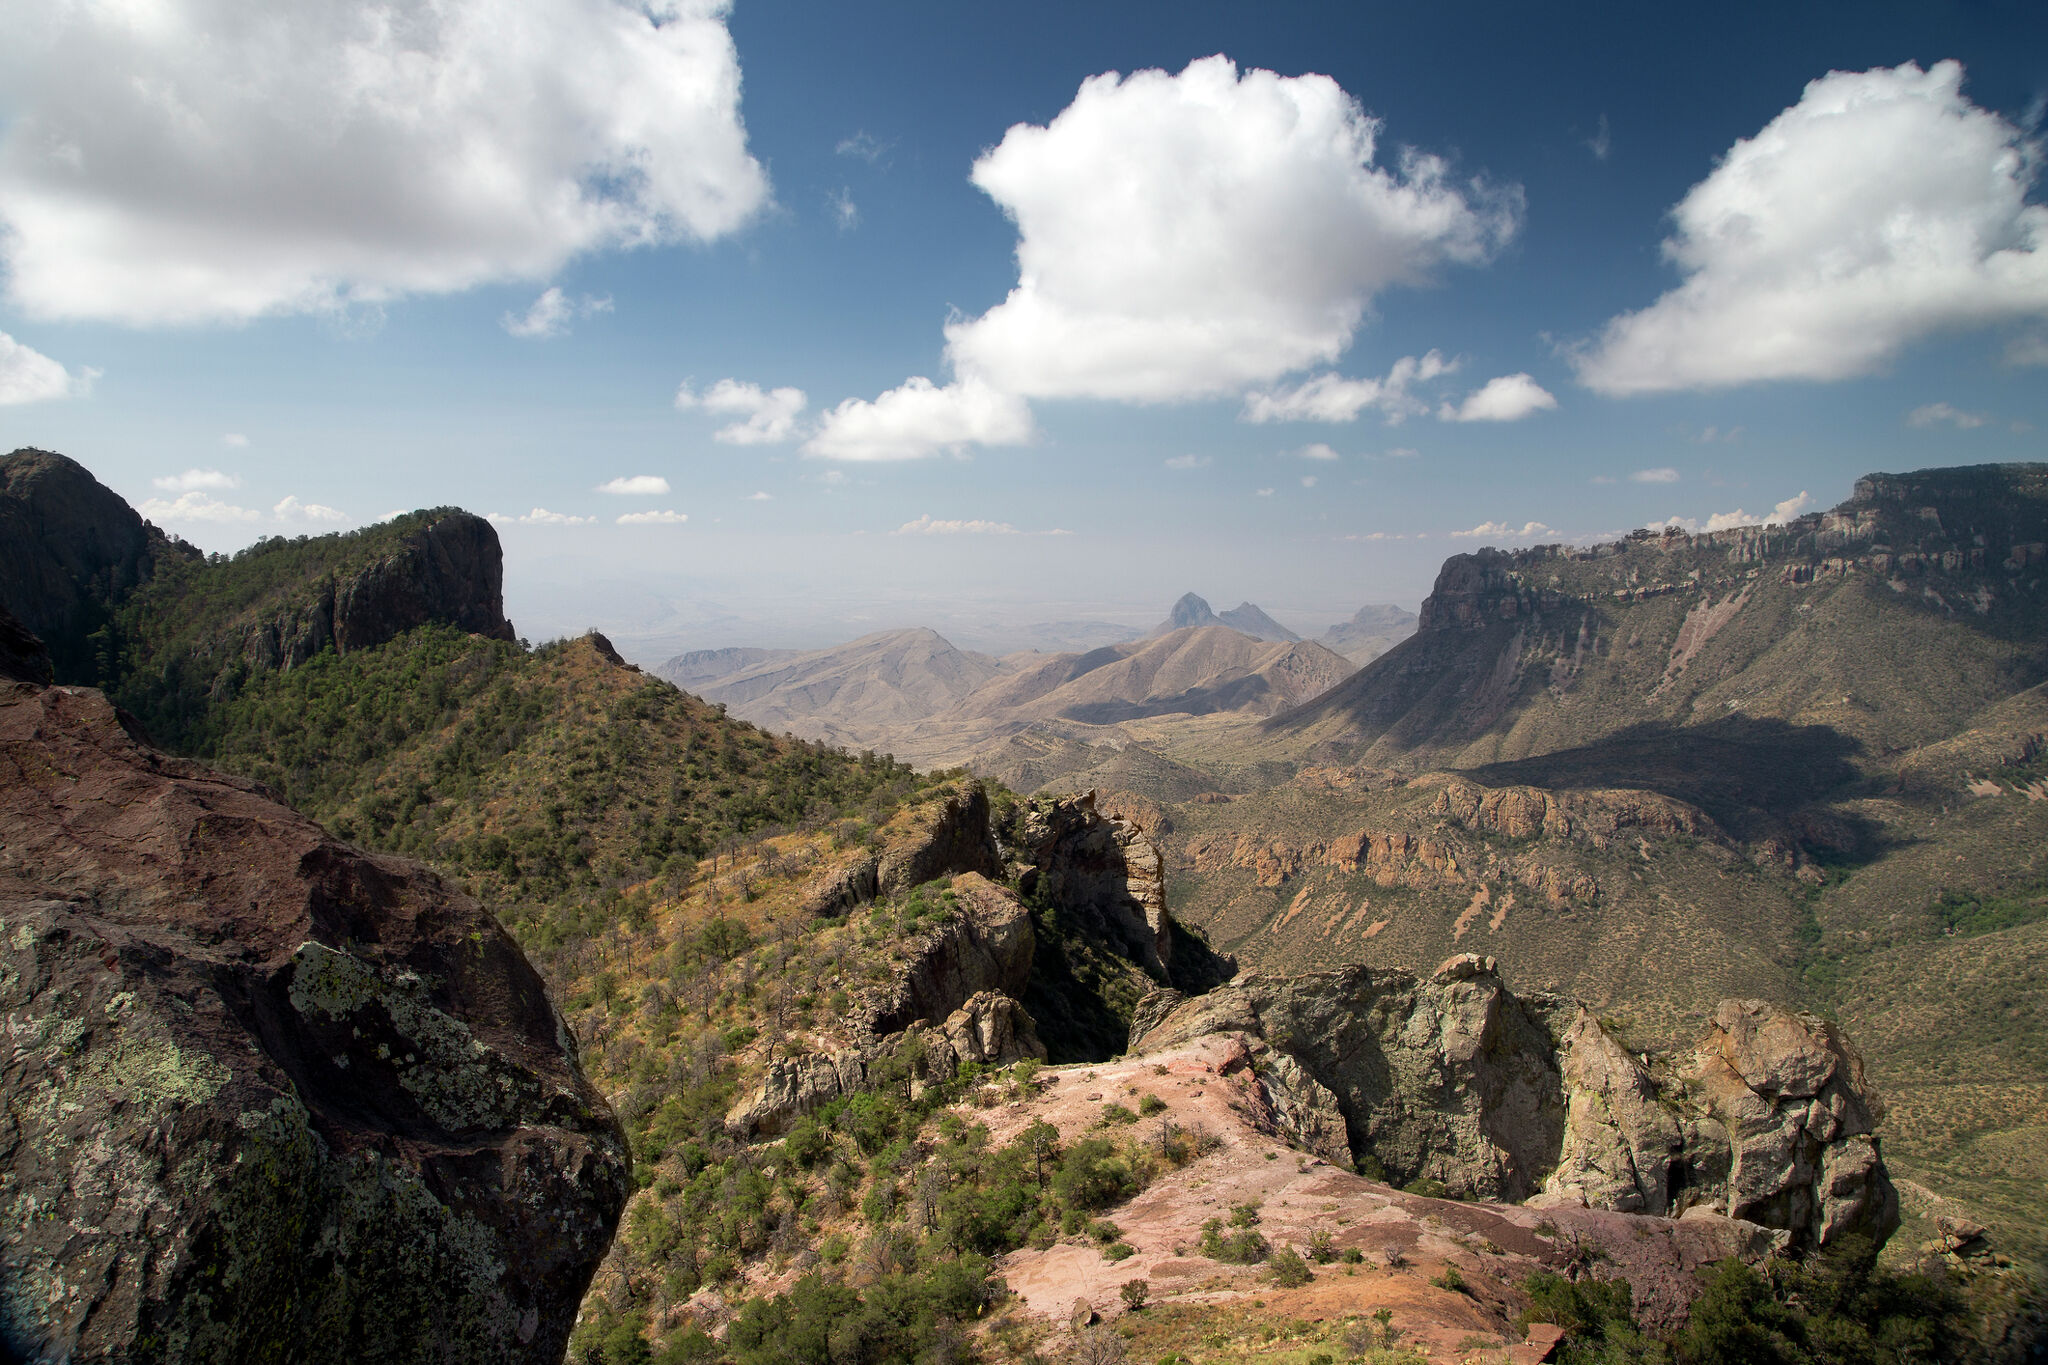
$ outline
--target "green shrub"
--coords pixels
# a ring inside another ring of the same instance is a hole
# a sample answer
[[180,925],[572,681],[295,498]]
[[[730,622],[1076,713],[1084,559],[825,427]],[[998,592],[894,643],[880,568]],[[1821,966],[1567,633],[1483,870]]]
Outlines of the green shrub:
[[1105,1260],[1114,1263],[1127,1259],[1136,1253],[1136,1248],[1127,1242],[1118,1241],[1105,1246],[1102,1250],[1102,1254]]
[[1149,1282],[1141,1277],[1123,1283],[1119,1291],[1120,1297],[1128,1310],[1134,1311],[1143,1310],[1149,1298]]
[[1404,1192],[1416,1196],[1439,1199],[1446,1199],[1450,1197],[1449,1189],[1442,1181],[1429,1177],[1419,1177],[1400,1187]]
[[1062,1204],[1071,1209],[1092,1210],[1106,1208],[1137,1193],[1137,1182],[1128,1164],[1107,1139],[1094,1138],[1077,1140],[1064,1153],[1052,1178],[1052,1187]]
[[1271,1252],[1266,1261],[1268,1275],[1277,1286],[1284,1288],[1293,1288],[1308,1284],[1314,1277],[1306,1261],[1294,1250],[1282,1248]]
[[1140,1097],[1138,1105],[1138,1112],[1140,1116],[1148,1117],[1165,1111],[1168,1107],[1167,1103],[1157,1095],[1149,1092]]
[[1201,1254],[1209,1259],[1235,1264],[1255,1264],[1265,1259],[1270,1249],[1265,1239],[1255,1228],[1243,1227],[1225,1234],[1221,1220],[1213,1218],[1203,1224]]

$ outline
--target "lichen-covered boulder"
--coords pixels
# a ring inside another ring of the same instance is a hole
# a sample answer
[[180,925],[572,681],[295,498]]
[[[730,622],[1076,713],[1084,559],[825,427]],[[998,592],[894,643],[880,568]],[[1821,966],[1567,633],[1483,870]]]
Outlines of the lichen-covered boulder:
[[1460,1195],[1517,1200],[1535,1192],[1559,1152],[1564,1106],[1556,1055],[1542,1015],[1503,986],[1493,959],[1460,954],[1429,977],[1362,966],[1285,978],[1250,974],[1173,1007],[1130,1044],[1133,1055],[1169,1050],[1212,1032],[1242,1032],[1290,1058],[1335,1099],[1355,1157],[1375,1160],[1396,1182],[1431,1177]]
[[630,1182],[626,1146],[614,1117],[578,1069],[572,1042],[525,957],[485,909],[422,866],[344,846],[252,785],[152,751],[96,691],[0,684],[0,1009],[13,1044],[0,1084],[0,1352],[34,1361],[295,1362],[559,1361],[584,1288],[609,1245]]
[[1879,1108],[1862,1075],[1861,1061],[1828,1023],[1760,1001],[1731,999],[1719,1003],[1709,1033],[1693,1049],[1662,1060],[1657,1076],[1619,1045],[1582,1006],[1560,1043],[1569,1112],[1559,1162],[1546,1183],[1546,1195],[1622,1211],[1675,1216],[1699,1206],[1773,1230],[1783,1246],[1823,1246],[1850,1232],[1881,1242],[1899,1225],[1898,1203],[1874,1131]]

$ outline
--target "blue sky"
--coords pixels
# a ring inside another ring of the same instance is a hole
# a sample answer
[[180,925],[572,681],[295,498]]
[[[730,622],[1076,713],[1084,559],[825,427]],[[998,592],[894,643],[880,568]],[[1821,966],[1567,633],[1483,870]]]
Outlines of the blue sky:
[[1211,5],[1036,6],[457,0],[371,10],[339,0],[273,13],[215,0],[62,7],[4,3],[10,53],[0,56],[0,443],[64,450],[170,528],[210,549],[369,522],[395,509],[450,502],[504,517],[509,611],[534,639],[596,623],[642,658],[706,644],[814,644],[885,626],[927,623],[983,649],[1024,642],[1037,621],[1152,622],[1185,589],[1316,630],[1369,601],[1418,602],[1444,555],[1483,544],[1596,537],[1659,521],[1755,520],[1835,503],[1866,470],[2042,457],[2048,431],[2048,226],[2040,174],[2048,19],[2026,4],[1650,7]]

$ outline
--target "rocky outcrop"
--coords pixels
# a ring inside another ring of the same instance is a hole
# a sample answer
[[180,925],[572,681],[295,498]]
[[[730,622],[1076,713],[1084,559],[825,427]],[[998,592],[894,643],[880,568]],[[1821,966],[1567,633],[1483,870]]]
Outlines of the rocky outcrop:
[[291,669],[329,647],[341,652],[377,646],[419,626],[437,622],[489,638],[512,641],[517,635],[503,613],[502,550],[494,528],[485,519],[453,509],[423,515],[392,547],[352,574],[322,580],[308,597],[273,607],[245,626],[239,653],[246,665],[259,670]]
[[43,641],[27,629],[0,604],[0,681],[17,681],[46,686],[53,681],[52,665]]
[[0,1342],[18,1358],[192,1361],[559,1361],[583,1291],[609,1244],[631,1177],[623,1133],[576,1063],[573,1043],[520,950],[482,907],[421,866],[344,846],[252,785],[149,750],[98,692],[0,685],[0,1006],[15,1047],[0,1079],[6,1141],[0,1148]]
[[1037,799],[1021,807],[1009,837],[1013,861],[1023,865],[1017,882],[1027,897],[1041,897],[1060,907],[1063,914],[1080,916],[1127,950],[1127,955],[1158,980],[1167,980],[1172,949],[1172,923],[1165,909],[1163,856],[1146,832],[1133,821],[1097,812],[1093,790],[1074,797]]
[[954,878],[951,920],[925,935],[913,948],[909,965],[881,1000],[870,1004],[859,1014],[857,1028],[871,1038],[882,1038],[918,1022],[939,1023],[974,995],[991,991],[1015,997],[1022,994],[1030,973],[1035,941],[1030,913],[1013,892],[975,872]]
[[1323,1155],[1340,1135],[1363,1169],[1376,1161],[1397,1184],[1426,1175],[1465,1195],[1520,1200],[1544,1185],[1537,1202],[1549,1207],[1589,1207],[1674,1218],[1698,1210],[1770,1229],[1780,1247],[1824,1246],[1851,1232],[1882,1242],[1898,1224],[1898,1206],[1874,1132],[1877,1109],[1855,1054],[1826,1023],[1752,1000],[1722,1001],[1707,1037],[1692,1051],[1651,1064],[1624,1049],[1588,1010],[1543,995],[1521,1000],[1505,990],[1492,960],[1468,954],[1450,959],[1430,979],[1360,967],[1293,978],[1243,977],[1202,997],[1177,1001],[1162,991],[1143,1002],[1132,1054],[1166,1051],[1212,1033],[1239,1033],[1251,1041],[1278,1125],[1298,1145]]
[[881,851],[876,871],[878,895],[895,895],[943,876],[970,872],[1000,879],[1004,867],[991,830],[987,791],[979,781],[968,781],[945,788],[912,809],[904,824],[890,831]]
[[772,1137],[784,1132],[795,1119],[865,1085],[872,1062],[901,1048],[908,1033],[924,1039],[932,1063],[949,1066],[971,1061],[994,1065],[1045,1054],[1030,1016],[1017,1001],[1029,978],[1036,941],[1029,911],[1010,889],[975,873],[963,873],[951,881],[948,920],[912,944],[908,963],[880,996],[863,1000],[848,1020],[849,1047],[801,1054],[771,1062],[761,1082],[735,1102],[725,1118],[728,1129],[741,1137]]
[[843,914],[882,897],[901,894],[935,879],[965,873],[1001,878],[1004,865],[990,826],[990,808],[985,787],[978,781],[965,781],[938,789],[884,830],[879,849],[862,849],[846,856],[817,873],[799,894],[804,912],[815,917]]
[[1535,1192],[1558,1151],[1564,1116],[1562,1085],[1549,1033],[1537,1009],[1506,991],[1492,960],[1467,954],[1450,960],[1430,978],[1362,966],[1295,977],[1246,976],[1181,1004],[1130,1045],[1133,1054],[1169,1049],[1211,1032],[1242,1031],[1292,1059],[1333,1095],[1348,1132],[1350,1150],[1367,1169],[1376,1161],[1397,1184],[1424,1177],[1440,1180],[1456,1194],[1516,1200]]
[[843,858],[814,875],[799,893],[799,906],[804,915],[814,918],[842,915],[876,899],[879,889],[879,856],[871,851],[861,850]]
[[106,623],[111,609],[132,590],[152,577],[160,563],[198,558],[195,548],[167,537],[76,462],[53,452],[22,448],[0,459],[0,604],[49,645],[58,673],[68,681],[93,681],[93,651],[87,637]]
[[1792,1233],[1793,1241],[1824,1245],[1845,1233],[1864,1233],[1881,1242],[1899,1224],[1898,1199],[1885,1170],[1874,1129],[1881,1110],[1864,1080],[1861,1060],[1824,1020],[1787,1012],[1759,1000],[1728,1000],[1716,1009],[1712,1031],[1697,1049],[1683,1076],[1688,1087],[1726,1132],[1730,1154],[1725,1213]]
[[1696,1205],[1777,1230],[1788,1245],[1822,1246],[1853,1232],[1882,1242],[1899,1223],[1898,1204],[1874,1132],[1879,1107],[1863,1080],[1861,1062],[1828,1023],[1753,1000],[1727,1000],[1718,1005],[1709,1034],[1689,1053],[1668,1061],[1661,1080],[1619,1046],[1583,1007],[1561,1043],[1571,1113],[1557,1168],[1547,1183],[1546,1194],[1609,1208],[1675,1217]]
[[1256,1072],[1274,1119],[1274,1128],[1290,1144],[1343,1168],[1349,1168],[1352,1160],[1347,1128],[1340,1104],[1333,1093],[1313,1077],[1302,1064],[1286,1053],[1271,1052],[1260,1059]]
[[942,1040],[955,1065],[975,1064],[1001,1066],[1027,1059],[1045,1060],[1046,1050],[1027,1011],[1010,995],[985,990],[970,997],[934,1031],[936,1041]]

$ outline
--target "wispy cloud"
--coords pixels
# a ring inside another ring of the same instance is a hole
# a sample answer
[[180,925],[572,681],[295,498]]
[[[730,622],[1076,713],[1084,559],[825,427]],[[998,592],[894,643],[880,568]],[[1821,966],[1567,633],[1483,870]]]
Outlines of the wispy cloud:
[[1454,538],[1486,538],[1508,540],[1535,540],[1557,538],[1562,534],[1542,522],[1531,520],[1517,527],[1510,523],[1495,521],[1484,522],[1468,530],[1454,531],[1449,534]]
[[594,516],[578,516],[550,511],[536,506],[529,513],[518,516],[509,516],[495,512],[486,514],[486,519],[496,524],[571,526],[594,524],[598,518]]
[[223,434],[222,441],[225,446],[238,449],[248,447],[249,439],[246,434],[235,432]]
[[179,474],[160,476],[152,479],[152,486],[160,490],[171,492],[183,492],[200,490],[223,491],[239,488],[243,482],[239,476],[216,469],[191,468]]
[[1584,140],[1584,144],[1596,159],[1603,162],[1609,158],[1612,148],[1611,131],[1608,116],[1603,112],[1599,116],[1595,133],[1591,137]]
[[1165,468],[1176,471],[1187,471],[1210,466],[1213,462],[1213,457],[1185,453],[1180,455],[1166,458],[1162,463]]
[[840,140],[834,149],[838,155],[859,159],[872,165],[878,163],[894,144],[882,142],[864,130],[858,130],[853,134]]
[[499,321],[502,328],[516,338],[532,340],[548,339],[566,334],[573,319],[613,311],[613,302],[609,296],[599,297],[585,295],[572,300],[559,287],[548,287],[523,314],[505,313]]
[[744,500],[756,502],[763,502],[773,500],[773,495],[765,491],[757,491],[746,496]]
[[938,520],[926,514],[895,529],[891,535],[950,535],[973,534],[1013,535],[1021,534],[1014,525],[1004,522],[977,519],[969,520]]
[[857,227],[860,221],[860,211],[851,194],[850,188],[842,186],[835,191],[828,192],[826,196],[827,206],[833,221],[841,232],[849,231]]
[[1627,476],[1631,482],[1661,484],[1675,483],[1681,478],[1679,471],[1671,467],[1659,467],[1634,471]]
[[668,494],[672,489],[666,477],[655,475],[634,475],[616,477],[596,486],[594,491],[606,494],[624,496],[656,496]]
[[671,510],[649,510],[622,514],[615,519],[615,523],[622,526],[633,525],[677,525],[685,523],[688,519],[687,513]]
[[1990,424],[1994,419],[1987,414],[1972,412],[1959,409],[1946,402],[1938,402],[1919,406],[1907,414],[1905,421],[1911,427],[1925,429],[1946,425],[1959,430],[1976,429]]

